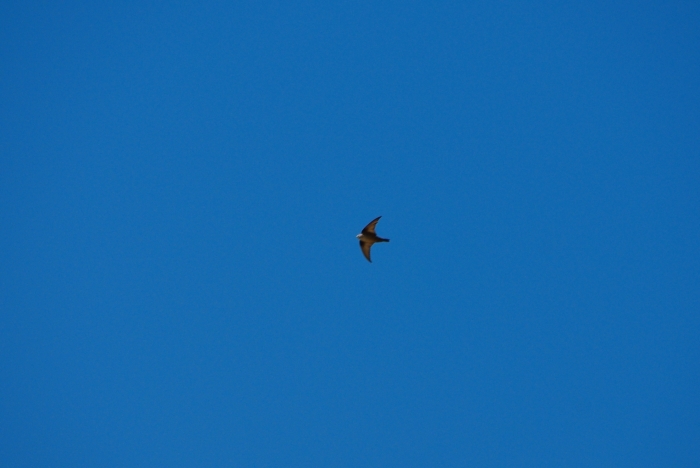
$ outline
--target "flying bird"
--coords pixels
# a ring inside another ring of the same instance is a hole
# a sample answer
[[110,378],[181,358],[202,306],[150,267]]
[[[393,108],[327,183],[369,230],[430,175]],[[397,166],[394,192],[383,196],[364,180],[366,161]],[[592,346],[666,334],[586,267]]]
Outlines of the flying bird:
[[379,242],[389,242],[389,239],[385,239],[380,237],[376,235],[375,228],[377,223],[381,217],[381,216],[372,221],[363,229],[361,233],[356,236],[359,240],[360,247],[366,259],[371,263],[370,250],[373,244]]

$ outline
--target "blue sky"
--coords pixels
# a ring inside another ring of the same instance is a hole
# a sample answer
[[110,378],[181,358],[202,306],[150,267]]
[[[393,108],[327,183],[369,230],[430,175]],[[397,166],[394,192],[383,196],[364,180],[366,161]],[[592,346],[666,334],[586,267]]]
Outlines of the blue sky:
[[[596,467],[697,466],[700,462],[700,12],[698,2],[190,2],[88,3],[5,2],[0,8],[0,415],[0,458],[5,466],[478,467]],[[372,265],[363,258],[354,235],[379,214],[378,233],[392,242],[374,246]]]

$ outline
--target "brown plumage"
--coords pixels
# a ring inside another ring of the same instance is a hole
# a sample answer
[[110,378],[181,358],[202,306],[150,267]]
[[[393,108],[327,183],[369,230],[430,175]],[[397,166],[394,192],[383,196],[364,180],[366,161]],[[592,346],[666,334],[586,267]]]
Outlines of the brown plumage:
[[389,239],[385,239],[380,237],[376,235],[375,228],[377,223],[381,217],[381,215],[368,224],[362,231],[361,233],[356,236],[359,240],[361,249],[366,259],[371,263],[370,250],[373,244],[379,242],[389,242]]

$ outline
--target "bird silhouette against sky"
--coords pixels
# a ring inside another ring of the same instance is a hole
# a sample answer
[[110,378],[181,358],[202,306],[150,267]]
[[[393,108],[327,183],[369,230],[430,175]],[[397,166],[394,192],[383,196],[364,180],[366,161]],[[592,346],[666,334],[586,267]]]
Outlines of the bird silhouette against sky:
[[376,225],[381,217],[380,216],[373,220],[363,229],[361,233],[356,236],[359,239],[360,247],[366,259],[371,263],[370,250],[373,244],[379,242],[389,242],[389,239],[385,239],[380,237],[376,235],[375,229]]

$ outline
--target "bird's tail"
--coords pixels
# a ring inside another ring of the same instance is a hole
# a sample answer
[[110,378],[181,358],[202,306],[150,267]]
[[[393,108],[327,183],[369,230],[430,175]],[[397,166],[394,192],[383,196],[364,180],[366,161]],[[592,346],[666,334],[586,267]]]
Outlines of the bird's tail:
[[389,242],[390,240],[391,239],[379,238],[378,236],[377,241],[380,242]]

